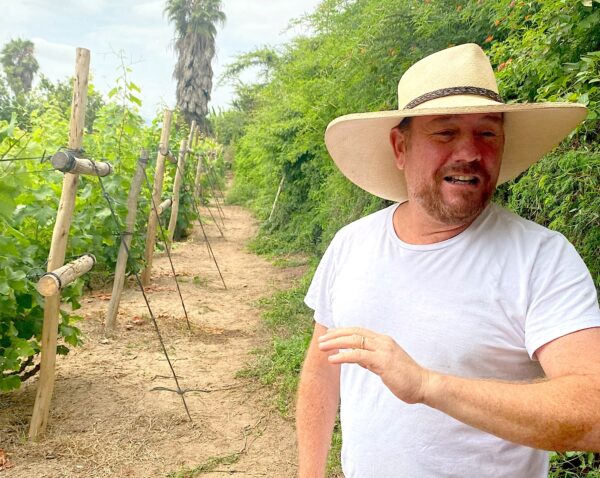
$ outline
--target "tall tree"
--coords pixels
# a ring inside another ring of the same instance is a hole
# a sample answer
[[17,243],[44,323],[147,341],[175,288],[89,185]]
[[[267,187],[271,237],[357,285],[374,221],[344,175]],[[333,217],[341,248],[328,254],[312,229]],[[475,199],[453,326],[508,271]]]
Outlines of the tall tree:
[[211,95],[213,71],[211,64],[215,51],[216,25],[225,23],[225,15],[222,9],[222,0],[167,0],[165,12],[170,22],[174,24],[176,33],[175,46],[178,57],[173,76],[177,81],[176,97],[178,106],[188,122],[195,120],[200,127],[206,131],[206,116],[208,112],[208,104]]
[[34,56],[34,44],[29,40],[25,40],[17,38],[6,43],[0,54],[0,60],[7,78],[8,83],[16,97],[31,90],[33,78],[40,66]]

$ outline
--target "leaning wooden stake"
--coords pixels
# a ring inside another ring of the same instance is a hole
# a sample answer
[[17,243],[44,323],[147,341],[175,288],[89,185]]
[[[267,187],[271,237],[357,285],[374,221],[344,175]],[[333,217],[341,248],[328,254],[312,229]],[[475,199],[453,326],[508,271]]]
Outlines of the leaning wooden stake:
[[141,187],[148,161],[148,153],[143,149],[137,163],[137,168],[131,183],[127,205],[128,210],[125,228],[121,242],[116,267],[112,293],[108,308],[105,324],[105,331],[110,332],[114,330],[118,310],[125,279],[127,261],[135,227],[138,199]]
[[[37,440],[45,431],[47,425],[51,400],[55,381],[55,369],[57,338],[60,309],[60,293],[45,299],[43,328],[42,332],[40,376],[29,432],[29,439]],[[52,271],[61,267],[64,263],[68,236],[74,208],[77,189],[78,174],[65,173],[61,196],[49,254],[47,270]],[[90,57],[89,49],[78,48],[76,55],[76,67],[71,114],[68,148],[72,150],[81,150],[87,95]]]
[[273,203],[272,206],[270,214],[267,221],[270,222],[274,213],[280,194],[282,190],[285,178],[285,174],[283,174]]
[[[172,111],[165,110],[163,120],[163,125],[157,159],[152,196],[152,200],[154,205],[158,206],[161,196],[164,178],[165,162],[165,158],[168,153],[168,144],[172,115]],[[148,221],[146,242],[145,255],[144,257],[146,266],[141,275],[142,285],[147,286],[150,281],[153,255],[156,237],[156,233],[158,222],[158,218],[151,203],[151,207]]]
[[183,139],[181,143],[175,178],[173,186],[173,200],[168,228],[168,241],[172,242],[176,225],[179,207],[180,197],[180,190],[183,179],[183,177],[185,166],[185,160],[187,152],[187,140]]

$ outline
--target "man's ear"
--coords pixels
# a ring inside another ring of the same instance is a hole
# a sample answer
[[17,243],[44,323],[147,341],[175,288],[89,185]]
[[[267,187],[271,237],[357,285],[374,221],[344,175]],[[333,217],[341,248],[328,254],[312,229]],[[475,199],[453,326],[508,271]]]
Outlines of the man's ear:
[[398,128],[396,127],[391,129],[390,134],[390,141],[396,160],[396,165],[398,169],[403,170],[405,163],[405,154],[407,146],[406,135]]

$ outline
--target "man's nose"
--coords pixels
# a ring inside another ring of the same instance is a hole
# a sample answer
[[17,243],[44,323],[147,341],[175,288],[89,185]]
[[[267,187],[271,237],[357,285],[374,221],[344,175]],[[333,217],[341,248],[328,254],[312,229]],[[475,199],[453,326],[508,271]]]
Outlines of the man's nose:
[[459,138],[453,156],[456,161],[472,162],[473,161],[480,161],[482,157],[481,149],[478,144],[478,138],[472,134],[464,134]]

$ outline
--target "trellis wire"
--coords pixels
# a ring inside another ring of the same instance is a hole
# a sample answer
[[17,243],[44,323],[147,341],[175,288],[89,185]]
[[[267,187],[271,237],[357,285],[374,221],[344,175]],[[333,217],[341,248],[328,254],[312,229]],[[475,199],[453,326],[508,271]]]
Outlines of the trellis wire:
[[[212,257],[220,277],[225,289],[228,290],[222,274],[215,255],[214,254],[204,227],[196,200],[192,192],[190,192],[189,187],[186,182],[185,176],[186,175],[182,174],[182,180],[185,192],[188,192],[191,198],[193,207],[194,207],[205,241],[209,250],[209,253]],[[179,165],[176,166],[179,168]]]
[[[193,421],[184,396],[185,392],[179,385],[179,381],[169,356],[155,316],[151,307],[140,277],[137,271],[133,271],[137,283],[140,289],[147,307],[164,354],[173,376],[177,389],[174,391],[181,396],[182,401],[188,417],[191,423]],[[121,243],[124,247],[126,251],[128,260],[131,257],[129,248],[124,240],[120,225],[117,217],[111,202],[111,197],[106,191],[101,177],[97,176],[103,192],[103,195],[107,202],[114,222],[121,239]],[[95,162],[92,162],[95,166]]]

